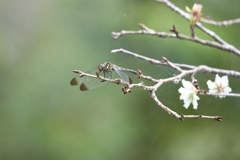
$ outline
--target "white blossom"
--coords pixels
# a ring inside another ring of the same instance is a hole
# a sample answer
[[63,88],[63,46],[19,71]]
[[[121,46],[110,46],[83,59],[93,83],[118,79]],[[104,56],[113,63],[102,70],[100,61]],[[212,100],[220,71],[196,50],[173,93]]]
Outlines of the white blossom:
[[178,90],[179,93],[181,93],[180,99],[184,101],[184,106],[187,110],[188,108],[192,102],[193,105],[193,108],[196,109],[198,105],[197,100],[201,99],[197,96],[198,91],[194,85],[190,82],[183,79],[182,82],[183,87],[180,87]]
[[[219,93],[223,93],[227,94],[233,90],[229,87],[229,85],[228,76],[223,76],[222,78],[217,74],[215,78],[215,81],[213,82],[210,80],[207,81],[207,84],[209,89],[209,93],[214,93],[212,94]],[[223,98],[226,96],[219,96],[219,98]]]

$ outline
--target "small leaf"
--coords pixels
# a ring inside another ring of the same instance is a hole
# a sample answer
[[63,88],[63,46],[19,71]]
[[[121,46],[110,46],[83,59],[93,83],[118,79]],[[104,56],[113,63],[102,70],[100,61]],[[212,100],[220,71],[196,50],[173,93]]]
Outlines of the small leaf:
[[190,13],[192,13],[192,10],[187,6],[185,6],[185,10]]

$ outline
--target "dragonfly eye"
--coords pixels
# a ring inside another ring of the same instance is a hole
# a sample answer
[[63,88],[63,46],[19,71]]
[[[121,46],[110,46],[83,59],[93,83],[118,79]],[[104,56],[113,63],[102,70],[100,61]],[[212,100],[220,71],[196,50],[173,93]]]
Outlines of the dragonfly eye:
[[103,66],[102,65],[98,65],[98,70],[101,72],[103,70]]

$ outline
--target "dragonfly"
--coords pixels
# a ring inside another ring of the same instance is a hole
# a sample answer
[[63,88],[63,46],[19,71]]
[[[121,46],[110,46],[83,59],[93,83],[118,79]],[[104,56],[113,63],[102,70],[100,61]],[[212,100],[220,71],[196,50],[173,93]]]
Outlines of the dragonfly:
[[[103,77],[111,79],[114,78],[114,74],[117,73],[118,77],[125,82],[126,82],[130,84],[132,83],[132,79],[125,73],[123,72],[129,72],[135,74],[137,74],[137,71],[125,68],[120,67],[110,62],[104,62],[103,64],[99,64],[96,72],[96,69],[93,70],[87,73],[94,74],[96,74]],[[107,82],[99,79],[89,77],[85,77],[77,76],[78,77],[75,77],[70,81],[70,85],[73,86],[79,86],[80,90],[83,91],[87,91],[103,85],[104,84]]]

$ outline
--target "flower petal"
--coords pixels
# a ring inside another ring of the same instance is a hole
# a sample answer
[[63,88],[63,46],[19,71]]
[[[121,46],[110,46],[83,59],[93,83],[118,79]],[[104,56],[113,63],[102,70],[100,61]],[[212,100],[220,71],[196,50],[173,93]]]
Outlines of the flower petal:
[[184,105],[183,105],[187,110],[190,105],[191,103],[191,100],[189,99],[184,99]]
[[192,102],[193,106],[193,109],[197,109],[198,105],[197,100],[195,98]]
[[216,84],[210,80],[208,80],[207,83],[209,89],[213,89],[217,88]]
[[215,82],[217,86],[220,86],[221,84],[221,79],[218,74],[217,74],[215,78]]
[[223,91],[224,93],[228,93],[232,91],[233,90],[229,87],[225,87]]
[[222,79],[222,83],[221,84],[223,88],[227,86],[228,86],[229,81],[228,83],[228,77],[227,76],[223,76]]
[[195,88],[192,83],[183,79],[182,82],[184,88],[191,90],[194,88]]

